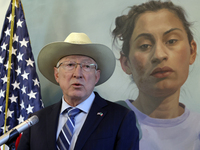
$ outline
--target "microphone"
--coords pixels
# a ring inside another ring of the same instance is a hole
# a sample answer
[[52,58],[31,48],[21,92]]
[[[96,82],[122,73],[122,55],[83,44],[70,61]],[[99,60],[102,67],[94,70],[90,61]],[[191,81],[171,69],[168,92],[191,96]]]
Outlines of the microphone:
[[5,133],[5,134],[0,137],[0,146],[6,143],[7,145],[14,141],[19,135],[22,132],[26,129],[36,124],[39,120],[39,118],[35,115],[26,120],[22,123],[18,125],[9,131]]

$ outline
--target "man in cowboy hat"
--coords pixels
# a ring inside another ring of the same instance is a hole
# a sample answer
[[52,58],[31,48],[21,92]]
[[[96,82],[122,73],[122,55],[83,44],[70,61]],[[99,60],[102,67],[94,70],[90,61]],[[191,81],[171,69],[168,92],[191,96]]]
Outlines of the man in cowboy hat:
[[19,145],[18,150],[53,150],[57,149],[82,150],[139,150],[139,132],[136,126],[136,119],[133,112],[119,105],[108,101],[100,97],[97,92],[93,92],[95,86],[102,84],[112,75],[115,67],[115,58],[111,50],[106,46],[99,44],[92,44],[87,35],[83,33],[71,33],[64,42],[56,42],[46,45],[39,54],[38,59],[38,67],[42,74],[50,81],[60,86],[63,92],[62,100],[57,103],[47,107],[33,114],[39,116],[39,123],[26,130],[23,134]]

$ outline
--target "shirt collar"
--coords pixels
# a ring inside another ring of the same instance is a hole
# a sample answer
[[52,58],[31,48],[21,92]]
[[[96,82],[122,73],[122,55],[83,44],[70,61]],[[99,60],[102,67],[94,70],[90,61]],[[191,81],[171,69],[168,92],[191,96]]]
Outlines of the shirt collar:
[[[76,108],[79,108],[82,112],[87,113],[88,113],[92,104],[94,100],[95,96],[94,92],[92,92],[90,96],[85,100],[76,106]],[[64,97],[63,95],[62,97],[62,104],[60,113],[61,113],[68,108],[71,107],[70,105],[65,102]]]

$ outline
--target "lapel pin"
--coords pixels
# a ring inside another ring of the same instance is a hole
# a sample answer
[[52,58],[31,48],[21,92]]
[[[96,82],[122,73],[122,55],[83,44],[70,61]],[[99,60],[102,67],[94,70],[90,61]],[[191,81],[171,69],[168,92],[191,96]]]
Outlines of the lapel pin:
[[98,112],[97,115],[103,116],[103,113],[102,112]]

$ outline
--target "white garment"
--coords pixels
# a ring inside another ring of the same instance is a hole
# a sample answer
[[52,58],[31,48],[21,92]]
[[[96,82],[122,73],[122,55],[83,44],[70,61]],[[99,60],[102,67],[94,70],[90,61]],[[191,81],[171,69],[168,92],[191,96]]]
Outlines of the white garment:
[[[170,119],[160,119],[152,118],[146,115],[141,112],[135,107],[132,104],[129,100],[126,100],[127,105],[134,111],[136,115],[142,131],[142,138],[140,141],[140,150],[200,150],[200,114],[198,113],[192,112],[185,108],[185,112],[180,116],[176,118]],[[181,106],[185,107],[184,105],[180,103]]]

